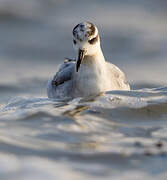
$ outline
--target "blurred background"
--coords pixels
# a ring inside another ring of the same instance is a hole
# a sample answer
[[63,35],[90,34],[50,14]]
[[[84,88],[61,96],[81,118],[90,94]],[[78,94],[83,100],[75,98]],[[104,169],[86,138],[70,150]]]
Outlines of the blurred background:
[[166,86],[167,68],[167,0],[40,0],[0,0],[0,179],[10,180],[37,179],[43,180],[68,179],[76,180],[91,179],[128,179],[166,180],[167,174],[167,137],[166,96],[167,88],[155,90],[136,92],[118,94],[118,98],[112,94],[93,102],[85,106],[74,100],[68,104],[57,104],[45,98],[47,81],[56,73],[59,64],[63,62],[65,57],[75,58],[72,42],[72,30],[75,25],[83,21],[90,21],[98,27],[101,38],[101,45],[106,59],[122,69],[131,85],[132,89],[148,88]]
[[78,0],[0,0],[0,101],[4,103],[11,98],[19,95],[46,96],[46,85],[49,78],[54,75],[57,70],[59,64],[62,63],[65,57],[73,58],[75,55],[72,45],[72,30],[75,25],[83,21],[90,21],[97,25],[100,33],[103,52],[107,60],[120,67],[125,73],[133,89],[162,86],[167,84],[166,82],[167,70],[166,72],[167,62],[167,1],[165,0],[114,0],[86,0],[82,1]]

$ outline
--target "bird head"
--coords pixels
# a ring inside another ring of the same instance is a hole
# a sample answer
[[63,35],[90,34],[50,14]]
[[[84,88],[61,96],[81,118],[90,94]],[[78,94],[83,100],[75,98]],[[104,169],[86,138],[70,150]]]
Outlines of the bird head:
[[78,57],[76,66],[76,70],[77,72],[79,68],[81,63],[84,58],[84,56],[92,56],[96,54],[99,50],[100,46],[100,40],[97,27],[93,24],[89,22],[82,22],[74,27],[73,32],[73,41],[74,49],[76,49],[78,54]]

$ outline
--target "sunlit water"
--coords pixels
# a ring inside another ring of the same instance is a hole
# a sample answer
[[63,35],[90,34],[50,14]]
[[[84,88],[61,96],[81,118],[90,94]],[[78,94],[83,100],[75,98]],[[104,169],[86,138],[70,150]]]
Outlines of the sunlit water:
[[[144,89],[136,91],[118,91],[108,92],[103,95],[86,99],[79,98],[71,100],[52,100],[45,98],[39,98],[19,97],[12,99],[8,104],[1,108],[0,128],[1,166],[5,171],[1,170],[5,177],[11,176],[15,172],[17,177],[22,177],[30,173],[30,177],[35,178],[36,177],[45,179],[47,176],[51,179],[63,177],[65,179],[70,176],[75,179],[109,178],[113,177],[113,179],[117,177],[122,178],[128,177],[129,171],[133,177],[140,176],[150,178],[166,176],[167,160],[166,162],[167,135],[166,131],[167,127],[167,87],[154,89]],[[19,170],[22,172],[22,175],[16,172]],[[42,170],[42,174],[37,173]]]
[[[68,180],[102,179],[117,180],[146,180],[166,180],[167,174],[167,85],[166,81],[167,53],[166,49],[167,45],[166,1],[146,0],[110,1],[88,0],[82,1],[60,0],[0,0],[0,122],[0,179],[15,180],[47,180]],[[72,27],[83,20],[93,21],[98,27],[101,37],[102,48],[106,59],[115,64],[124,71],[131,86],[132,91],[117,91],[107,92],[96,97],[69,99],[58,99],[54,100],[46,98],[46,85],[49,78],[54,75],[58,68],[58,64],[62,63],[65,57],[73,58],[75,56],[72,46]]]

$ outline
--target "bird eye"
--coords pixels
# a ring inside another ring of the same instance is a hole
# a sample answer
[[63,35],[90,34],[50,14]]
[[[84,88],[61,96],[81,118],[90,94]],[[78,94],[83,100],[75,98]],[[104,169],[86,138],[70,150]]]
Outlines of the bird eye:
[[89,40],[87,41],[91,44],[95,44],[98,40],[98,34],[96,37]]
[[73,40],[73,43],[76,44],[76,40]]

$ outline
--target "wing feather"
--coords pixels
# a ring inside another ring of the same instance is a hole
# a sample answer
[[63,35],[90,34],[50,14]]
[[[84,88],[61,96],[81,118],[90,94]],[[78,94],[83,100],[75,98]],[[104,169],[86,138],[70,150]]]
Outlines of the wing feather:
[[118,90],[123,90],[121,89],[126,90],[130,90],[130,87],[127,81],[126,80],[125,74],[115,65],[108,62],[107,63],[108,68],[109,66],[109,71],[113,72],[111,74],[114,76],[110,79],[115,79],[115,82],[111,82],[114,83],[114,86],[117,87]]
[[75,69],[75,61],[70,61],[66,62],[66,60],[60,67],[58,71],[54,77],[53,76],[52,84],[57,86],[64,83],[65,82],[71,80],[73,73]]

